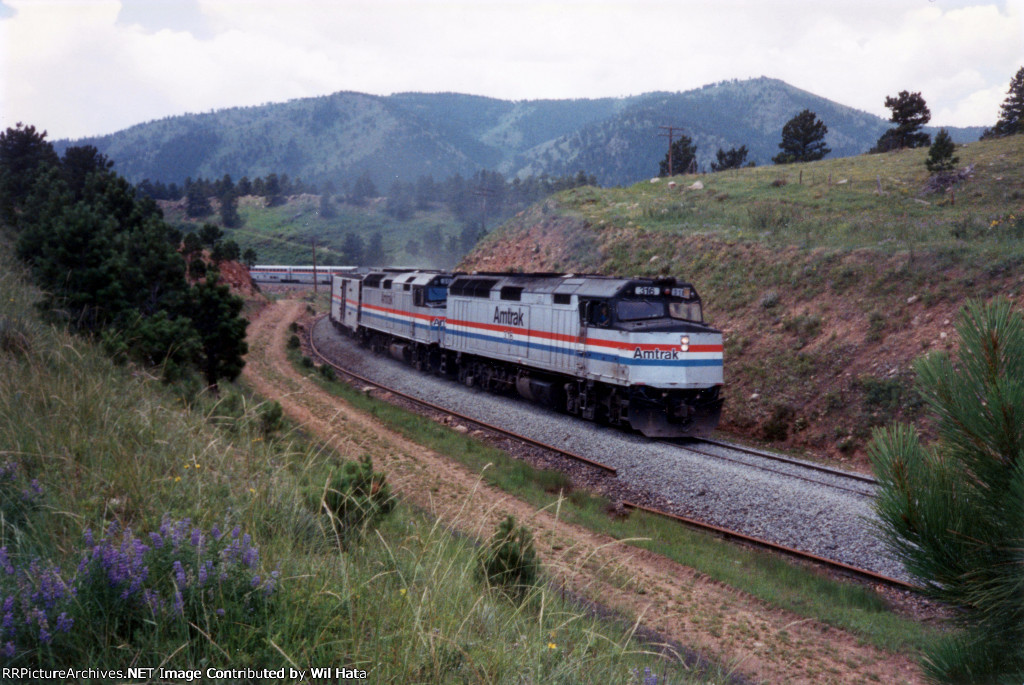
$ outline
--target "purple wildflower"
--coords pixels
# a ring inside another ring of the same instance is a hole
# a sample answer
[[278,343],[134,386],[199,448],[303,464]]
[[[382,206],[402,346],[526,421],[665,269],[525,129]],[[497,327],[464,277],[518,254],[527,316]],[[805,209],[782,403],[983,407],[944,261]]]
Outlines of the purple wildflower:
[[74,619],[68,616],[67,612],[62,612],[57,618],[56,625],[56,629],[61,632],[68,633],[73,625]]
[[8,641],[4,646],[0,653],[1,654],[9,659],[13,659],[15,655],[16,651],[13,641]]
[[7,551],[7,547],[5,546],[0,547],[0,570],[2,570],[8,575],[14,575],[15,570],[11,562]]
[[149,535],[152,543],[153,549],[160,549],[163,547],[164,543],[162,536],[156,532],[151,532]]
[[199,547],[201,543],[201,532],[199,528],[193,528],[191,534],[190,542],[193,547]]
[[213,539],[217,541],[222,537],[222,533],[217,524],[214,524],[211,530],[210,534]]
[[225,609],[221,608],[217,608],[216,613],[219,617],[222,617],[226,614]]
[[175,560],[173,563],[173,568],[176,582],[179,588],[185,587],[186,583],[186,578],[184,568],[179,560]]
[[172,605],[172,612],[180,617],[183,613],[183,597],[180,591],[176,589],[174,595]]

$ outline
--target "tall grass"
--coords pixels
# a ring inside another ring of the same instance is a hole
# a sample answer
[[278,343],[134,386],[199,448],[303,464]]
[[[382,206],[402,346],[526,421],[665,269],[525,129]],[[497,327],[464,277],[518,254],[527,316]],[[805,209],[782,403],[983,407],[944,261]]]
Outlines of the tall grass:
[[[557,509],[561,519],[664,556],[775,606],[850,631],[876,647],[901,653],[918,652],[936,636],[932,629],[893,612],[884,598],[872,590],[855,584],[841,582],[764,552],[739,548],[702,532],[689,530],[658,516],[635,511],[626,517],[612,516],[609,500],[582,490],[574,490],[568,479],[558,472],[536,468],[474,438],[367,395],[343,383],[327,381],[312,374],[317,383],[416,442],[447,455],[481,474],[482,480],[540,508]],[[299,368],[300,355],[293,353],[290,360]]]
[[341,457],[280,423],[272,407],[225,385],[218,398],[186,385],[166,386],[141,368],[113,365],[96,346],[36,317],[33,292],[15,265],[0,251],[0,491],[4,496],[0,534],[0,665],[121,669],[128,666],[195,668],[344,666],[365,669],[373,682],[640,682],[646,667],[670,682],[692,682],[721,674],[695,675],[677,659],[660,657],[634,638],[629,625],[595,619],[542,584],[518,605],[478,579],[474,541],[449,534],[450,521],[435,521],[401,504],[382,520],[366,523],[342,540],[318,499],[309,497],[343,465]]

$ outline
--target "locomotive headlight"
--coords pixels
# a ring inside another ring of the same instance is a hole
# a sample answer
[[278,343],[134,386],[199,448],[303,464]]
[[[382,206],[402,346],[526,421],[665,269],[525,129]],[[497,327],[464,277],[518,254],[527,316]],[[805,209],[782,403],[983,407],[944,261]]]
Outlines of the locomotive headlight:
[[689,348],[689,344],[690,340],[688,335],[682,335],[680,341],[680,348],[682,352],[687,352]]

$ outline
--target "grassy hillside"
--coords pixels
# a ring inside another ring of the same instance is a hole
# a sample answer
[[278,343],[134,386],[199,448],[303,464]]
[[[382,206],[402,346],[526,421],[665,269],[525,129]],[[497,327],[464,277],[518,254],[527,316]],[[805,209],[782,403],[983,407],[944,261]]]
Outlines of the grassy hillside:
[[219,398],[205,395],[186,385],[164,385],[141,369],[113,365],[97,346],[38,320],[34,305],[38,298],[0,242],[0,606],[0,665],[29,667],[119,669],[128,667],[203,668],[307,668],[312,665],[366,669],[374,682],[504,681],[525,675],[532,681],[620,682],[649,665],[677,682],[690,682],[691,673],[637,648],[627,627],[588,618],[546,589],[520,606],[487,589],[476,579],[474,545],[403,505],[367,530],[324,514],[325,483],[333,483],[344,461],[338,453],[310,441],[281,421],[280,409],[225,384]]
[[[335,202],[335,216],[323,217],[319,211],[320,197],[312,194],[290,197],[284,205],[266,208],[264,198],[253,196],[241,198],[239,212],[243,222],[242,227],[224,229],[225,237],[238,243],[243,252],[249,248],[255,249],[261,264],[311,264],[313,240],[316,240],[318,264],[349,264],[344,252],[345,237],[350,234],[359,236],[365,245],[375,233],[380,233],[388,264],[411,264],[427,267],[451,267],[460,256],[461,250],[451,254],[445,246],[430,245],[429,236],[434,230],[441,235],[444,244],[453,236],[458,237],[462,229],[455,217],[441,209],[417,211],[407,219],[396,219],[385,212],[383,198],[362,208]],[[186,217],[184,200],[175,202],[160,201],[166,221],[186,231],[194,231],[206,221],[221,224],[217,214],[194,220]],[[414,248],[410,252],[410,241],[414,241]]]
[[926,193],[925,149],[674,178],[617,189],[584,188],[566,192],[518,218],[487,238],[462,264],[464,268],[587,271],[615,274],[673,274],[692,280],[704,297],[706,317],[725,332],[727,396],[724,429],[861,463],[871,428],[895,418],[919,421],[922,408],[912,387],[912,360],[932,350],[950,348],[955,315],[966,298],[1019,297],[1024,289],[1024,135],[957,147],[961,166],[973,165],[973,174],[950,193]]

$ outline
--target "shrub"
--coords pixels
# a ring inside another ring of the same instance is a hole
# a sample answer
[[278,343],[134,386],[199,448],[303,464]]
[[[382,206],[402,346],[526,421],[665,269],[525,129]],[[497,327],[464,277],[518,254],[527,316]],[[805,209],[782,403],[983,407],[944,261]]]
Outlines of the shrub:
[[788,227],[793,219],[793,213],[789,208],[775,203],[762,201],[752,203],[747,210],[751,229],[757,231],[774,231]]
[[297,335],[293,334],[289,338],[287,342],[287,349],[299,349],[300,345],[300,340]]
[[858,381],[864,392],[864,403],[867,410],[876,409],[888,413],[894,412],[899,409],[903,392],[902,382],[898,378],[886,379],[881,379],[870,376],[863,376]]
[[326,364],[322,364],[318,370],[321,376],[328,381],[332,381],[336,380],[336,375],[333,368]]
[[771,309],[777,306],[780,302],[780,297],[777,291],[771,290],[765,293],[761,298],[759,303],[762,308],[767,309]]
[[510,515],[500,523],[491,540],[478,551],[478,573],[489,585],[500,587],[512,598],[521,602],[539,581],[540,569],[531,533],[523,526],[517,526],[514,517]]
[[337,533],[342,536],[360,531],[364,525],[374,522],[391,512],[395,503],[384,473],[373,471],[372,458],[365,454],[358,462],[349,461],[330,475],[327,486],[321,501],[338,524]]
[[259,428],[261,433],[264,437],[268,437],[280,431],[284,425],[283,409],[281,404],[275,400],[262,404],[259,410]]
[[771,415],[762,427],[763,438],[769,441],[782,441],[786,440],[788,436],[789,426],[795,415],[795,411],[790,405],[783,403],[779,403],[773,407]]

